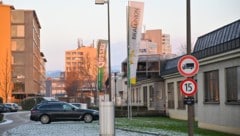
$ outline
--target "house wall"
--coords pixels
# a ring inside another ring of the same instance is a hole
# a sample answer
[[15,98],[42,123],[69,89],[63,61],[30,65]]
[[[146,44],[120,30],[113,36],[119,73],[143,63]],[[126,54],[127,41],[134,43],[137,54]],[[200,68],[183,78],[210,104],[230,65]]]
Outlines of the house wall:
[[[131,98],[131,102],[132,106],[146,106],[148,110],[156,110],[165,112],[166,110],[166,101],[164,87],[164,82],[158,81],[149,80],[145,80],[145,81],[138,82],[135,86],[131,86],[131,93],[132,94],[127,94],[127,85],[125,84],[123,84],[123,96],[121,105],[127,105],[127,95],[129,95]],[[125,80],[124,80],[122,81],[127,81]]]
[[[154,82],[149,81],[151,82],[142,83],[141,86],[141,91],[142,99],[144,99],[144,89],[142,88],[146,87],[147,89],[147,104],[148,110],[153,110],[164,111],[165,113],[166,109],[166,105],[164,88],[164,83],[161,81],[152,81]],[[153,91],[151,91],[151,87],[153,87]],[[144,100],[142,100],[143,104],[144,106]]]
[[[178,93],[181,93],[178,88],[177,82],[178,83],[180,81],[184,80],[185,78],[176,73],[176,74],[171,75],[167,77],[165,77],[165,92],[167,111],[166,110],[167,115],[171,118],[177,119],[186,120],[188,119],[187,108],[186,104],[185,106],[185,109],[179,109],[178,106]],[[169,107],[168,102],[168,96],[169,90],[168,85],[169,83],[173,83],[174,85],[174,108],[167,108]],[[196,103],[194,104],[195,112],[195,120],[198,120],[197,110],[196,109],[198,108],[198,104]]]
[[[239,104],[235,105],[226,104],[226,86],[225,69],[229,67],[238,66],[240,66],[240,51],[238,48],[238,51],[230,52],[229,54],[225,54],[225,56],[217,56],[216,58],[212,59],[204,60],[200,61],[200,69],[197,76],[198,86],[199,87],[198,92],[198,110],[197,108],[198,116],[198,124],[200,128],[204,128],[209,129],[226,132],[238,134],[240,134],[240,108]],[[220,102],[218,103],[205,103],[204,100],[204,72],[211,71],[213,70],[218,70],[219,72],[219,98]],[[223,58],[227,58],[229,60],[227,60]],[[202,65],[205,64],[207,65]]]

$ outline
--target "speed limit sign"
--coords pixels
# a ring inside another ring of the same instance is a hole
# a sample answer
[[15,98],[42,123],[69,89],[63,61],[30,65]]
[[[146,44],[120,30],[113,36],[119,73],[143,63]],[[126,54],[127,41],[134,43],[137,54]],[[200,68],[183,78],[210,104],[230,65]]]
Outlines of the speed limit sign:
[[191,78],[188,78],[184,80],[180,83],[180,89],[183,94],[187,96],[192,96],[196,93],[197,89],[197,85],[196,81]]

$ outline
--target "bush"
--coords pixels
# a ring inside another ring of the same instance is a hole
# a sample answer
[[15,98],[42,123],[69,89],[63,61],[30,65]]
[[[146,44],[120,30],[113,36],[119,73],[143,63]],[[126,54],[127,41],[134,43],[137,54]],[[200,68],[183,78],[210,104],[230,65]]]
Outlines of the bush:
[[0,122],[2,122],[4,118],[4,114],[0,113]]
[[3,99],[4,98],[0,97],[0,103],[3,103]]
[[40,102],[44,100],[42,97],[38,97],[34,98],[30,98],[26,99],[21,102],[22,110],[28,110],[32,109],[35,105],[39,104]]

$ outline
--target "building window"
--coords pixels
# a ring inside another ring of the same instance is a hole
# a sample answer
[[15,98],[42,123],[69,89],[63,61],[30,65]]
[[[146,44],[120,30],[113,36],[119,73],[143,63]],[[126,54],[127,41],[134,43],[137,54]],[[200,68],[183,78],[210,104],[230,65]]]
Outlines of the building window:
[[138,86],[135,91],[136,91],[136,96],[135,97],[137,98],[135,99],[137,104],[141,102],[140,97],[140,88]]
[[170,109],[174,109],[175,108],[174,103],[174,83],[172,82],[167,84],[168,90],[168,108]]
[[155,96],[154,92],[154,88],[151,84],[149,87],[149,104],[151,105],[149,105],[152,109],[154,106],[154,94]]
[[147,86],[144,86],[143,89],[143,100],[144,106],[147,106],[147,95],[148,97],[147,90],[148,92]]
[[148,69],[146,70],[151,71],[159,71],[159,63],[157,62],[149,62],[148,65]]
[[204,84],[205,82],[204,89],[204,93],[205,99],[204,97],[204,102],[215,102],[213,103],[217,102],[217,104],[220,100],[219,99],[219,74],[218,70],[214,70],[216,71],[205,72],[204,75]]
[[182,109],[182,110],[186,109],[185,105],[184,104],[184,99],[185,95],[180,91],[180,85],[181,81],[178,81],[177,84],[178,92],[177,90],[178,96],[178,109]]
[[83,55],[83,52],[78,52],[78,55]]
[[24,39],[16,39],[12,40],[12,51],[24,51],[25,48]]
[[133,103],[135,100],[135,96],[134,98],[135,92],[135,88],[132,88],[131,93],[131,102]]
[[25,63],[25,56],[22,54],[14,54],[13,57],[13,64],[16,65],[24,65]]
[[24,23],[24,11],[16,11],[12,10],[11,15],[11,22],[14,23]]
[[137,71],[144,71],[145,73],[146,69],[146,62],[139,62],[138,64]]
[[11,30],[12,36],[13,37],[24,37],[25,36],[25,32],[24,29],[25,29],[24,25],[13,25],[12,28],[12,32]]
[[240,66],[236,67],[234,67],[228,68],[226,70],[226,101],[229,102],[236,102],[240,103]]

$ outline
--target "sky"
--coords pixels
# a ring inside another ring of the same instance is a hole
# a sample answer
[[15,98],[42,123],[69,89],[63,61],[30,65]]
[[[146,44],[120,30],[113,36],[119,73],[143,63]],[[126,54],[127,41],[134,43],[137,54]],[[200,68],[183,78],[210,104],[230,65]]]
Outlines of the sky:
[[[107,4],[103,5],[95,5],[95,0],[2,0],[4,4],[13,5],[17,9],[26,9],[35,10],[41,25],[41,33],[40,37],[41,45],[41,50],[44,54],[47,60],[46,67],[46,71],[60,70],[64,71],[65,57],[65,50],[73,50],[77,48],[77,40],[81,39],[84,45],[88,45],[99,39],[108,39],[108,31]],[[186,44],[186,0],[137,0],[143,2],[144,2],[143,25],[142,30],[162,29],[162,32],[166,34],[170,34],[170,44],[172,45],[173,53],[178,54],[179,49]],[[191,0],[191,30],[192,44],[194,45],[198,37],[208,33],[223,26],[240,19],[240,0]],[[127,32],[126,21],[126,7],[128,3],[128,0],[110,0],[109,10],[110,18],[111,63],[112,67],[116,66],[120,66],[122,61],[127,57],[126,36]]]

